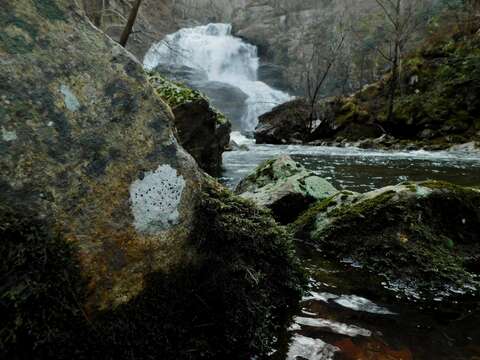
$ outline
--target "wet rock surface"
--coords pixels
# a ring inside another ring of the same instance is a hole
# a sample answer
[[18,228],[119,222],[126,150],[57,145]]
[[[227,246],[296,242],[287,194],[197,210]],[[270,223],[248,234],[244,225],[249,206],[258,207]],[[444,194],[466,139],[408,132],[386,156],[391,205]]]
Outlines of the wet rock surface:
[[306,138],[308,138],[307,129],[308,125],[306,120],[310,113],[310,106],[302,99],[297,99],[275,107],[272,111],[262,115],[259,119],[259,123],[255,130],[255,139],[257,144],[294,144],[303,143]]
[[431,181],[418,183],[406,183],[377,190],[363,194],[356,194],[343,191],[322,202],[318,203],[303,214],[292,227],[297,237],[315,245],[324,253],[339,260],[346,259],[386,278],[393,288],[398,288],[406,298],[412,297],[431,300],[441,294],[446,297],[469,293],[478,295],[478,270],[475,266],[479,255],[479,225],[480,193],[477,189],[460,187],[447,183]]
[[3,320],[0,331],[0,357],[13,359],[34,358],[78,359],[175,358],[228,358],[232,354],[244,356],[269,352],[277,328],[284,326],[290,308],[300,293],[302,275],[295,259],[290,236],[265,212],[235,197],[202,173],[191,156],[176,142],[173,115],[155,92],[141,66],[133,56],[91,25],[70,1],[62,0],[2,2],[0,16],[0,61],[2,68],[0,75],[0,249],[1,259],[0,316]]
[[329,182],[313,173],[294,161],[288,156],[283,156],[276,159],[267,161],[259,165],[255,171],[239,183],[235,191],[242,197],[251,200],[260,206],[267,207],[271,209],[275,218],[282,223],[286,223],[294,221],[302,211],[308,208],[312,203],[329,197],[338,192]]

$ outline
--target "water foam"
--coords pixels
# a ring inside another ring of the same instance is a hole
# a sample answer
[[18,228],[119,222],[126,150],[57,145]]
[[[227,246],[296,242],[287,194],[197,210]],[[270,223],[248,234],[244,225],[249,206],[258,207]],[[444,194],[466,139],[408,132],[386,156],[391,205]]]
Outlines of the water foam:
[[166,36],[164,40],[153,45],[147,53],[144,59],[144,67],[149,71],[160,65],[184,65],[208,76],[208,80],[222,83],[239,88],[248,96],[246,101],[247,109],[242,119],[242,131],[253,132],[257,124],[259,116],[269,111],[274,107],[291,99],[289,94],[272,88],[263,82],[258,80],[259,58],[256,46],[246,43],[241,39],[232,35],[232,28],[230,24],[213,23],[207,25],[181,29],[177,32]]

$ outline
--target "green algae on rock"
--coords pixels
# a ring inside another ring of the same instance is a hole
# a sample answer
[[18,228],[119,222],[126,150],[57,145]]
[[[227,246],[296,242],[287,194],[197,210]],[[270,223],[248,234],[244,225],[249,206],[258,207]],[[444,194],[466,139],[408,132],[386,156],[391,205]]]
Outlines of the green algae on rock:
[[299,214],[307,208],[312,203],[329,197],[338,192],[329,182],[312,172],[307,170],[301,165],[292,160],[289,156],[282,156],[278,158],[265,161],[256,168],[253,173],[249,175],[239,183],[236,189],[236,193],[242,197],[253,201],[257,204],[271,209],[275,218],[282,223],[288,223],[294,221]]
[[0,325],[0,357],[13,359],[32,358],[81,359],[173,358],[196,359],[204,357],[228,358],[228,354],[263,354],[270,350],[275,330],[286,323],[288,310],[298,298],[301,278],[288,235],[263,211],[234,197],[210,181],[200,170],[191,156],[177,143],[170,110],[156,94],[141,66],[132,55],[92,26],[68,0],[20,1],[2,3],[0,47],[0,169],[0,252],[1,259],[0,313],[6,321]]
[[231,125],[228,119],[220,112],[211,105],[206,97],[198,91],[189,88],[183,84],[165,79],[159,73],[151,72],[149,75],[149,80],[160,97],[171,107],[174,117],[180,143],[195,159],[201,168],[211,175],[216,176],[220,174],[222,163],[222,154],[229,145]]
[[472,188],[466,188],[442,182],[430,181],[418,183],[405,183],[384,188],[364,194],[338,194],[313,207],[298,219],[291,227],[298,238],[314,243],[321,251],[340,260],[346,258],[352,259],[375,273],[384,275],[391,282],[402,281],[407,282],[426,298],[432,299],[437,292],[452,293],[457,291],[478,293],[480,271],[478,265],[480,258],[480,192]]

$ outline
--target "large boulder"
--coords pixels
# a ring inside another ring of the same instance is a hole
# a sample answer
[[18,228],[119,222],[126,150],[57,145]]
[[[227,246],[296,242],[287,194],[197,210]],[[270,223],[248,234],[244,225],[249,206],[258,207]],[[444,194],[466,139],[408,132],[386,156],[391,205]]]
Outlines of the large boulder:
[[228,119],[222,114],[209,104],[209,100],[199,92],[189,88],[181,83],[170,81],[156,73],[152,73],[148,78],[159,96],[167,102],[173,111],[175,126],[178,131],[178,137],[182,146],[193,156],[201,168],[211,175],[216,176],[220,174],[222,166],[222,155],[230,143],[230,137],[231,125]]
[[81,14],[73,2],[66,0],[2,1],[0,16],[0,197],[0,357],[7,359],[82,359],[223,358],[260,356],[270,351],[276,329],[284,325],[289,307],[297,296],[302,277],[292,254],[291,238],[265,212],[232,195],[202,173],[191,156],[176,141],[171,111],[157,95],[136,59],[93,26]]
[[300,98],[280,105],[259,117],[259,122],[255,130],[255,139],[257,144],[280,144],[303,143],[308,136],[308,127],[307,120],[311,112],[311,108],[305,99]]
[[333,97],[321,100],[313,107],[303,98],[298,98],[277,107],[259,118],[259,124],[255,131],[256,143],[283,144],[311,143],[320,141],[341,140],[355,141],[378,138],[384,134],[384,129],[378,124],[372,122],[367,113],[357,105],[352,98],[342,97]]
[[260,206],[267,207],[271,209],[275,218],[282,223],[287,223],[291,222],[310,205],[315,202],[327,198],[338,192],[329,182],[310,171],[309,171],[286,155],[278,158],[264,162],[257,167],[254,172],[241,181],[236,188],[236,193],[242,197],[251,200]]
[[305,212],[292,226],[297,238],[313,243],[327,256],[357,264],[381,276],[381,281],[389,288],[399,290],[408,297],[431,299],[470,292],[479,295],[480,255],[480,190],[462,187],[442,182],[428,181],[419,183],[405,183],[387,187],[364,194],[355,194],[348,192],[341,192],[315,205]]

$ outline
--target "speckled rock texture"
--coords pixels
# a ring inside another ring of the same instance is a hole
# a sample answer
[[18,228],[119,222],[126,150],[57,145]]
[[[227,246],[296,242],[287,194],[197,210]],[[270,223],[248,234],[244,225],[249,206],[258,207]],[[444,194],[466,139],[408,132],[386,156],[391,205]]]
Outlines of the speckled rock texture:
[[259,165],[252,174],[249,175],[239,183],[236,189],[236,193],[242,197],[251,200],[260,206],[267,207],[271,209],[275,218],[282,223],[288,223],[293,221],[314,202],[328,198],[338,192],[329,182],[306,169],[287,155],[275,159],[269,160]]
[[381,276],[384,285],[390,288],[394,288],[414,300],[440,298],[465,294],[472,294],[478,297],[480,286],[480,190],[473,188],[466,188],[439,181],[427,181],[418,183],[405,183],[387,187],[363,194],[359,194],[343,191],[313,206],[298,218],[292,226],[296,238],[312,243],[327,256],[357,264]]
[[[151,86],[141,66],[133,56],[93,26],[70,0],[1,0],[0,5],[0,248],[0,358],[17,359],[167,359],[232,358],[230,354],[259,355],[270,352],[276,330],[285,324],[289,308],[300,295],[301,279],[289,236],[267,214],[227,192],[201,171],[191,156],[176,142],[172,112]],[[266,229],[256,233],[250,229]]]
[[[102,308],[128,301],[142,289],[146,268],[166,270],[178,261],[185,261],[181,245],[191,225],[191,203],[198,188],[199,174],[193,160],[178,144],[172,133],[172,117],[147,82],[140,64],[128,53],[85,21],[68,2],[48,0],[40,2],[21,1],[2,3],[0,51],[1,72],[0,77],[0,124],[3,136],[0,140],[1,196],[3,202],[33,209],[44,218],[51,219],[68,240],[81,246],[81,262],[90,277],[91,295],[91,306]],[[135,227],[135,208],[130,201],[132,185],[157,169],[160,164],[170,167],[179,180],[175,182],[152,181],[166,188],[184,183],[175,206],[160,202],[156,206],[179,214],[177,220],[155,232],[138,232]],[[147,251],[153,254],[152,263],[147,265],[143,254]]]

